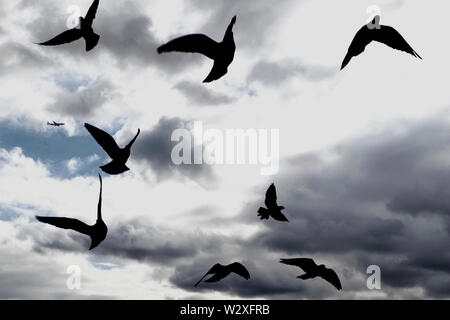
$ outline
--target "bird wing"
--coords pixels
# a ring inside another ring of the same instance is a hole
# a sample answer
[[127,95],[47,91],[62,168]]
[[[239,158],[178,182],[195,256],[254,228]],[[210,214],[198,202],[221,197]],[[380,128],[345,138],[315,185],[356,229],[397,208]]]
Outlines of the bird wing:
[[98,44],[100,37],[99,35],[95,33],[91,33],[84,37],[86,46],[86,51],[90,51],[91,50]]
[[320,278],[321,277],[330,283],[339,290],[343,289],[342,288],[342,286],[338,276],[334,270],[327,268],[326,268],[324,272],[320,274]]
[[101,214],[102,198],[102,178],[99,172],[98,177],[99,175],[100,187],[99,198],[97,212],[97,218],[101,220]]
[[77,40],[81,38],[82,37],[82,33],[80,29],[73,28],[65,31],[51,39],[45,42],[39,43],[36,44],[47,46],[52,46],[64,44],[72,42]]
[[85,127],[94,138],[97,142],[105,151],[112,159],[118,158],[117,157],[120,152],[120,148],[115,141],[112,136],[102,130],[95,127],[87,123],[85,123]]
[[133,145],[140,133],[140,129],[138,129],[138,131],[134,138],[130,141],[126,147],[127,148],[131,148],[132,144]]
[[271,208],[277,207],[277,198],[275,185],[272,183],[267,190],[265,194],[265,204],[269,210]]
[[49,224],[55,226],[59,228],[67,229],[71,229],[84,234],[89,235],[90,235],[91,227],[88,225],[76,219],[61,217],[46,217],[36,216],[37,220],[41,222]]
[[388,46],[394,49],[406,52],[418,58],[422,59],[406,41],[399,32],[392,27],[383,25],[379,31],[375,33],[375,36],[374,40],[383,43]]
[[230,265],[230,267],[231,271],[248,280],[249,278],[250,280],[250,275],[247,269],[241,263],[235,262]]
[[226,74],[228,70],[226,65],[224,65],[221,61],[217,60],[215,60],[212,68],[210,72],[207,77],[203,80],[203,83],[208,83],[219,79]]
[[218,43],[207,36],[203,34],[192,34],[190,35],[186,35],[172,40],[165,44],[161,46],[157,49],[158,53],[177,51],[180,52],[187,52],[200,53],[212,59],[215,59],[218,46]]
[[95,18],[96,14],[99,4],[99,0],[94,0],[94,1],[91,5],[84,19],[88,25],[92,25],[93,21]]
[[362,26],[355,35],[349,47],[346,55],[341,65],[341,70],[348,64],[353,57],[358,55],[363,52],[365,48],[373,39],[373,30],[369,29],[367,25]]
[[194,286],[194,287],[198,286],[199,283],[209,274],[214,273],[212,272],[216,265],[221,265],[220,264],[216,264],[215,266],[211,267],[205,274]]
[[307,258],[294,258],[292,259],[282,259],[281,258],[280,263],[297,266],[301,268],[303,271],[307,273],[316,270],[317,266],[313,259]]

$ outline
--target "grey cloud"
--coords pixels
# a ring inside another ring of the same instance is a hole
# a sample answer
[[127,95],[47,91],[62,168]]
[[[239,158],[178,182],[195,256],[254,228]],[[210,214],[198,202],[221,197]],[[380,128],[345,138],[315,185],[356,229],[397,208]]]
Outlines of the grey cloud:
[[[158,179],[165,179],[175,175],[189,178],[195,180],[203,185],[213,186],[215,180],[211,166],[204,164],[187,164],[175,165],[171,158],[172,149],[179,142],[175,141],[171,141],[171,137],[174,130],[184,128],[188,129],[189,123],[179,118],[170,118],[162,117],[154,128],[150,131],[143,133],[141,137],[136,141],[133,152],[133,158],[138,161],[150,166],[156,175]],[[191,154],[192,156],[194,147],[192,144]]]
[[118,96],[116,88],[109,80],[101,79],[92,80],[86,87],[78,87],[78,90],[75,92],[65,89],[59,92],[55,97],[55,102],[47,107],[49,111],[65,116],[72,116],[79,119],[85,119],[85,117],[93,115],[109,101]]
[[180,81],[174,88],[184,95],[191,105],[196,106],[213,106],[229,104],[235,101],[235,99],[224,94],[217,93],[213,92],[209,89],[199,84],[194,83],[187,81]]
[[[132,220],[119,223],[110,223],[108,226],[108,235],[101,245],[94,250],[98,255],[108,257],[129,259],[144,262],[149,262],[169,266],[182,259],[192,259],[202,250],[212,251],[219,250],[221,241],[212,241],[210,236],[200,233],[188,233],[154,227],[148,224]],[[27,226],[23,226],[19,233],[20,240],[33,239],[34,244],[33,249],[35,253],[45,254],[50,251],[75,252],[86,253],[90,243],[89,237],[72,231],[54,229],[53,233],[46,233],[43,224],[39,230],[34,223]]]
[[[133,66],[141,68],[147,65],[155,67],[170,73],[178,72],[191,65],[202,61],[200,56],[184,54],[180,55],[174,54],[158,55],[155,49],[163,43],[152,33],[152,19],[144,14],[138,3],[101,3],[93,28],[101,37],[97,47],[86,54],[84,41],[78,41],[68,44],[52,47],[50,53],[59,53],[63,56],[69,52],[71,58],[87,60],[92,58],[101,59],[101,53],[111,54],[117,59],[117,63],[123,67]],[[40,14],[27,27],[33,39],[39,39],[35,42],[48,40],[48,39],[65,30],[68,16],[57,3],[47,3],[39,7]],[[49,15],[53,19],[45,19]],[[32,6],[32,2],[25,5]]]
[[[309,154],[286,159],[276,180],[279,203],[285,206],[290,223],[272,221],[262,222],[256,218],[256,210],[262,203],[266,185],[256,189],[261,196],[259,201],[245,206],[240,216],[232,218],[251,225],[261,223],[265,226],[248,240],[236,238],[222,246],[220,254],[203,250],[194,263],[182,263],[176,269],[170,281],[183,289],[193,291],[192,285],[217,261],[223,264],[235,261],[244,262],[253,277],[251,282],[235,277],[230,277],[214,285],[204,283],[198,290],[216,290],[241,297],[292,298],[356,298],[357,294],[368,290],[365,286],[366,268],[373,264],[380,266],[383,292],[389,298],[449,298],[450,257],[447,253],[450,233],[446,202],[440,200],[447,189],[446,173],[450,167],[450,163],[445,160],[450,154],[450,143],[447,139],[449,126],[445,121],[433,119],[419,123],[401,124],[404,128],[395,132],[390,128],[378,135],[352,140],[335,147],[333,161],[319,154]],[[280,257],[311,257],[320,262],[325,259],[327,265],[337,270],[345,290],[339,293],[328,284],[319,279],[301,281],[294,278],[302,272],[297,268],[287,268],[277,262]]]
[[243,49],[251,49],[253,53],[255,49],[265,45],[270,45],[272,42],[271,36],[275,36],[271,31],[278,23],[283,21],[284,12],[288,12],[288,9],[299,1],[285,0],[278,1],[275,6],[273,1],[267,0],[252,1],[230,0],[225,1],[215,0],[189,0],[194,8],[203,11],[207,10],[212,13],[205,19],[205,23],[200,32],[207,34],[214,39],[221,40],[228,24],[233,16],[237,14],[237,21],[234,30],[234,36],[238,50]]
[[2,75],[3,75],[9,72],[13,72],[20,68],[41,68],[42,66],[51,65],[52,63],[50,59],[42,55],[38,52],[30,49],[28,47],[18,43],[10,41],[0,44],[0,55],[2,58],[0,62],[0,70]]
[[286,60],[282,61],[274,62],[265,61],[261,61],[256,64],[251,71],[247,79],[250,82],[260,82],[269,86],[276,86],[295,76],[300,76],[311,81],[320,81],[328,78],[334,75],[337,71],[328,68],[317,66],[311,66],[291,60]]

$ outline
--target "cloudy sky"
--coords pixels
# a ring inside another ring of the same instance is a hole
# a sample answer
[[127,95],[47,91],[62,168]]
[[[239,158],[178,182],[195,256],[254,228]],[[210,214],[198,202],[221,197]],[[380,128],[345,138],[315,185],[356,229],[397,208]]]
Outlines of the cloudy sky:
[[[0,0],[0,299],[279,299],[450,298],[450,126],[448,84],[450,45],[447,40],[449,1],[435,0],[432,6],[421,0],[347,0],[343,1],[321,0],[170,0],[101,1],[93,29],[102,36],[97,48],[86,54],[83,41],[57,47],[40,47],[32,43],[44,41],[65,29],[70,5],[79,5],[83,16],[92,0]],[[264,176],[259,165],[174,165],[170,159],[172,130],[189,127],[195,121],[201,121],[205,127],[216,129],[280,129],[280,170],[273,176]],[[128,164],[131,170],[119,176],[103,175],[103,215],[109,229],[106,241],[90,252],[88,237],[36,222],[35,215],[72,217],[94,224],[99,187],[97,174],[109,158],[83,127],[85,121],[112,133],[120,145],[124,145],[141,129]],[[219,41],[233,15],[237,15],[234,33],[237,50],[227,75],[212,83],[202,84],[212,65],[209,59],[195,54],[156,54],[157,46],[181,34],[202,32]],[[394,26],[422,57],[423,61],[375,43],[340,72],[340,64],[355,33],[370,18],[366,8],[374,4],[381,8],[381,23]],[[320,279],[302,281],[296,278],[302,270],[278,263],[280,258],[310,257],[337,270],[344,289],[341,293]],[[192,285],[214,264],[235,262],[246,264],[252,278],[248,281],[233,275],[216,284]],[[255,212],[263,204],[265,191],[274,181],[280,201],[290,222],[260,221]],[[381,290],[368,290],[366,269],[370,264],[381,267]],[[81,269],[81,289],[67,289],[67,267],[75,265]],[[46,121],[66,122],[64,127],[48,127]]]

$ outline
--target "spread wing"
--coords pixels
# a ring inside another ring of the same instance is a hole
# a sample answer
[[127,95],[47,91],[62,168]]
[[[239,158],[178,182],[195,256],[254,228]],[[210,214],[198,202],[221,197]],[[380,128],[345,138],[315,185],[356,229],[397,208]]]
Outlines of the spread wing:
[[230,265],[231,271],[248,280],[249,278],[250,280],[250,275],[247,269],[241,263],[235,262]]
[[176,51],[181,52],[185,52],[200,53],[212,59],[215,59],[218,48],[218,43],[207,36],[203,34],[191,34],[174,39],[163,45],[158,48],[157,51],[159,53]]
[[109,156],[113,159],[117,158],[118,154],[120,154],[120,149],[116,142],[115,141],[112,136],[102,130],[95,127],[87,123],[85,123],[85,127],[94,138],[97,142],[105,151]]
[[307,273],[316,270],[317,266],[313,259],[307,258],[296,258],[292,259],[281,259],[280,262],[281,263],[295,266],[300,267],[303,271]]
[[77,40],[81,38],[82,37],[82,33],[80,29],[79,29],[73,28],[75,29],[71,29],[67,30],[53,38],[45,42],[39,43],[36,44],[47,46],[52,46],[64,44],[72,42]]
[[[221,266],[220,264],[216,264],[216,265],[210,268],[206,274],[205,272],[205,274],[194,286],[194,287],[198,286],[198,283],[199,285],[201,281],[208,275],[214,273],[214,269],[215,269],[217,265]],[[207,280],[211,280],[213,277],[210,279]],[[218,281],[217,279],[216,281]]]
[[406,41],[397,30],[389,26],[385,26],[383,25],[379,31],[375,33],[374,41],[375,40],[382,43],[394,49],[398,50],[403,51],[421,59],[422,59]]
[[94,1],[91,5],[84,19],[88,25],[92,25],[93,21],[95,18],[96,14],[99,4],[99,0],[94,0]]
[[277,199],[276,190],[274,184],[272,183],[267,190],[265,196],[265,204],[268,209],[275,207],[277,207]]
[[373,39],[373,32],[365,24],[355,35],[349,47],[346,55],[341,65],[341,70],[349,63],[352,58],[358,55],[363,52],[365,48]]
[[41,222],[49,224],[58,227],[58,228],[75,230],[76,231],[87,235],[91,235],[90,234],[91,227],[88,225],[76,219],[60,217],[46,217],[36,216],[37,220]]
[[320,275],[321,277],[330,283],[339,290],[343,289],[342,288],[342,286],[338,276],[334,270],[328,268],[321,274]]

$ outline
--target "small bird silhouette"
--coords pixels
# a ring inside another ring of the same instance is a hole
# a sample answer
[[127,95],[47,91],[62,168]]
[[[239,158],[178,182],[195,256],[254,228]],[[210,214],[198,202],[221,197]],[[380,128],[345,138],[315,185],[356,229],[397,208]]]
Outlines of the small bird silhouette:
[[102,130],[95,127],[85,122],[85,127],[98,143],[113,160],[107,164],[100,167],[103,171],[109,174],[114,175],[120,174],[130,169],[125,165],[130,155],[131,151],[131,147],[137,138],[140,133],[140,128],[136,135],[125,147],[121,149],[117,144],[112,136]]
[[94,0],[89,9],[85,17],[80,17],[79,29],[75,28],[71,29],[65,31],[48,41],[36,44],[47,46],[54,46],[69,43],[77,40],[81,38],[84,38],[86,46],[86,51],[89,51],[94,48],[97,44],[100,38],[98,34],[94,33],[92,26],[99,4],[99,0]]
[[246,279],[250,279],[250,275],[247,269],[241,264],[237,262],[233,263],[225,266],[218,263],[213,266],[194,286],[195,288],[209,273],[214,275],[211,277],[203,282],[217,282],[226,277],[232,272],[233,272]]
[[282,206],[278,206],[275,185],[272,183],[267,190],[265,196],[265,204],[267,208],[260,207],[257,212],[262,221],[264,219],[269,219],[269,216],[276,220],[281,221],[289,221],[281,211],[281,210],[286,209]]
[[307,258],[295,258],[293,259],[281,259],[280,263],[297,266],[303,270],[306,273],[297,277],[303,280],[318,277],[322,278],[330,283],[339,290],[343,289],[342,288],[339,278],[335,271],[331,269],[327,268],[323,264],[319,265],[316,264],[313,259]]
[[100,186],[100,190],[98,206],[97,211],[97,220],[94,225],[90,226],[76,219],[61,217],[48,217],[36,216],[37,220],[43,223],[50,224],[59,228],[65,229],[69,229],[74,230],[83,234],[88,235],[91,239],[91,244],[89,250],[91,250],[98,246],[106,237],[108,229],[106,225],[102,219],[101,209],[102,201],[102,179],[99,173]]
[[406,41],[401,35],[401,34],[392,27],[379,24],[380,16],[375,16],[371,23],[365,25],[357,32],[348,49],[348,51],[341,65],[341,70],[349,63],[352,58],[357,56],[362,53],[367,45],[373,41],[376,41],[384,44],[390,47],[410,54],[418,58],[422,59],[417,53]]
[[208,76],[202,82],[207,83],[219,79],[227,73],[228,67],[233,61],[236,48],[233,36],[233,26],[236,21],[236,16],[234,16],[231,21],[226,31],[222,42],[218,43],[207,36],[203,34],[192,34],[183,36],[170,41],[157,49],[158,53],[178,51],[179,52],[189,52],[202,54],[215,61]]
[[50,126],[55,126],[57,127],[66,125],[63,123],[58,123],[54,121],[50,122],[47,122],[47,125]]

